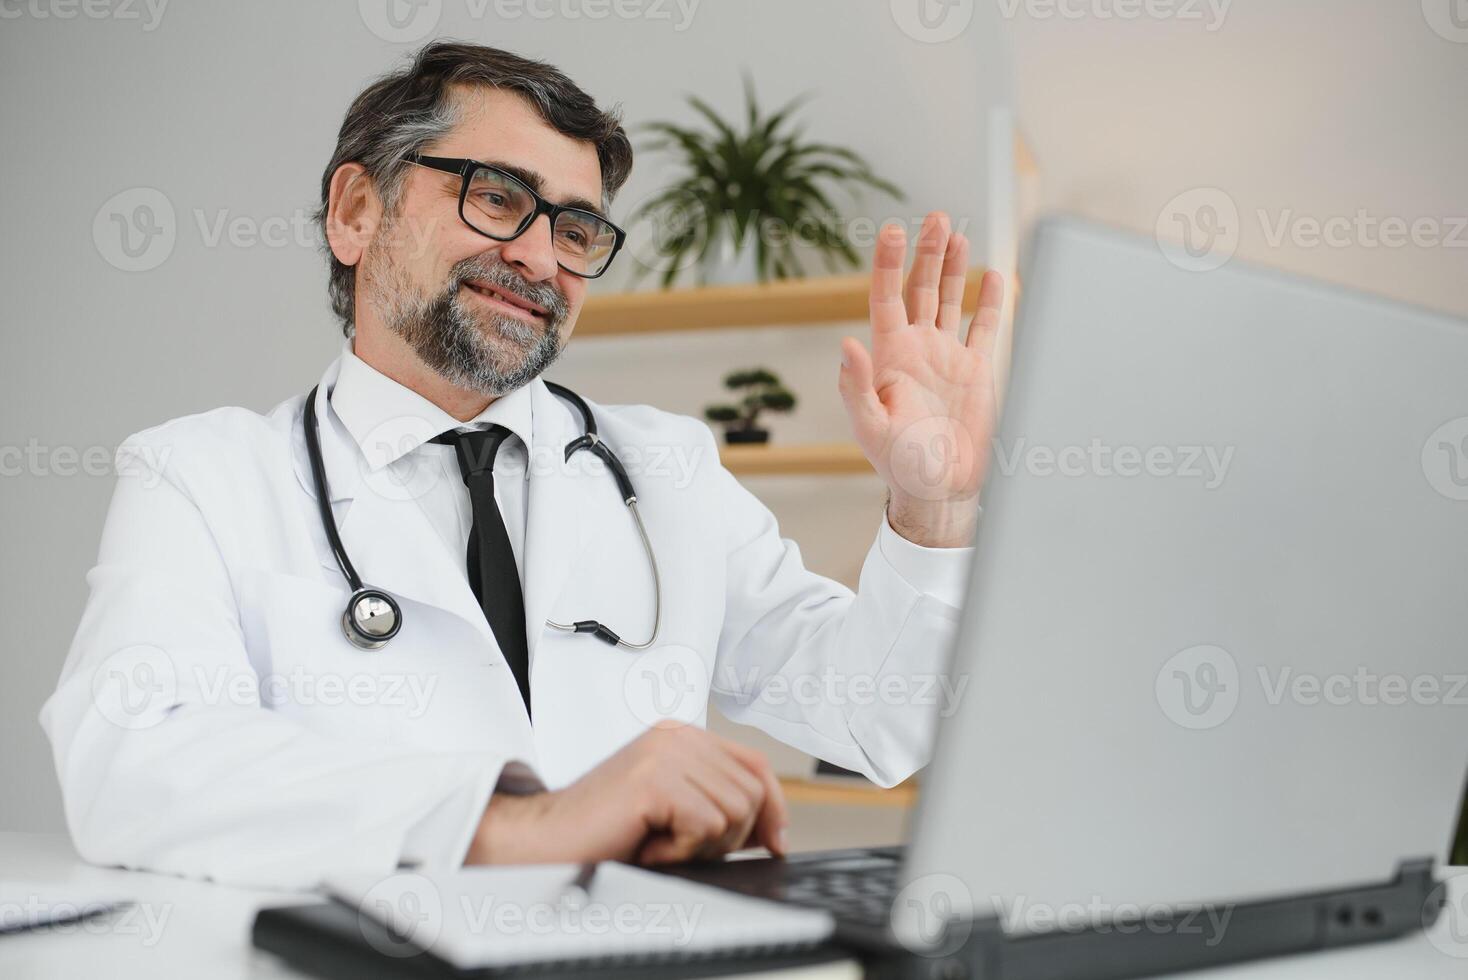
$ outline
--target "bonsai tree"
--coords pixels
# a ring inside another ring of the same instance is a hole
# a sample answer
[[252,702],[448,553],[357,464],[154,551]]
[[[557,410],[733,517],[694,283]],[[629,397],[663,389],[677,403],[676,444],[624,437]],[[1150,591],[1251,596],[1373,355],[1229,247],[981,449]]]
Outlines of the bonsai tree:
[[756,426],[761,411],[789,412],[796,406],[796,398],[781,382],[775,374],[764,368],[754,368],[731,372],[724,378],[724,386],[734,393],[744,392],[738,402],[706,406],[705,416],[710,421],[724,424],[726,441],[730,443],[762,443],[768,441],[769,432]]

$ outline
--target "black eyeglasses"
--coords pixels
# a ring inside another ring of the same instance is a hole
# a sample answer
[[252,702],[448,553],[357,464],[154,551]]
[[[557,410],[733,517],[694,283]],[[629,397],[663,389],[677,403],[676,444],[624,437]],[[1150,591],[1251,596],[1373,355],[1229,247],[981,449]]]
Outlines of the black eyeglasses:
[[597,278],[605,272],[625,240],[625,232],[601,216],[584,209],[553,204],[542,197],[522,180],[499,168],[466,158],[449,158],[411,154],[405,160],[430,169],[461,176],[462,180],[458,206],[459,216],[472,230],[497,241],[510,241],[522,235],[542,213],[549,216],[554,250],[559,267],[574,275],[585,278]]

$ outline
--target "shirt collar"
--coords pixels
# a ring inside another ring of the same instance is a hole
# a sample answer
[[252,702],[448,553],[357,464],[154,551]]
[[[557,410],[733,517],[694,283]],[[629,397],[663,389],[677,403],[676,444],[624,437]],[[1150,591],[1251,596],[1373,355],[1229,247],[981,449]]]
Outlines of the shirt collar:
[[500,424],[517,436],[528,449],[532,444],[532,398],[529,384],[496,398],[485,410],[466,422],[457,420],[418,393],[381,373],[353,354],[350,339],[344,345],[338,377],[330,395],[330,406],[361,450],[369,469],[375,471],[410,453],[440,433],[454,429]]

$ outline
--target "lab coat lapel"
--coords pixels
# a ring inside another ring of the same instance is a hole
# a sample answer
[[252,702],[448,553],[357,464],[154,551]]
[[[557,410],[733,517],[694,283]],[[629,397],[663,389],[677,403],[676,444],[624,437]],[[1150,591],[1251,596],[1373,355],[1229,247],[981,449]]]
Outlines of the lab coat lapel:
[[[466,621],[498,653],[498,646],[463,571],[428,520],[417,499],[419,488],[401,485],[384,470],[370,473],[353,438],[326,408],[325,397],[336,377],[338,367],[335,363],[321,382],[316,407],[328,486],[344,547],[364,584],[385,590],[393,595],[446,610]],[[309,494],[316,496],[299,424],[296,428],[296,473]],[[319,549],[320,564],[335,574],[341,574],[328,545]]]
[[534,446],[530,455],[530,478],[526,496],[528,508],[524,575],[528,648],[533,666],[540,639],[551,629],[545,624],[582,547],[584,496],[595,477],[579,455],[567,464],[563,447],[582,434],[582,423],[577,411],[557,398],[539,378],[532,383],[532,421]]

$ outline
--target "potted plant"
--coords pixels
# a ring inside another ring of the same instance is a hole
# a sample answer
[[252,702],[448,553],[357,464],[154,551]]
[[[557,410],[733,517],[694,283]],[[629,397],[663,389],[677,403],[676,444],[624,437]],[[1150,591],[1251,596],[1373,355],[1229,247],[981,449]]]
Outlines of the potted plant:
[[706,406],[705,413],[707,420],[724,424],[725,439],[728,444],[760,444],[768,442],[770,431],[757,427],[758,417],[762,411],[789,413],[796,406],[796,398],[780,381],[776,375],[763,367],[731,372],[724,378],[724,385],[731,391],[745,394],[735,403]]
[[762,282],[801,276],[796,245],[803,242],[821,257],[831,272],[859,265],[859,257],[843,233],[832,199],[837,190],[854,196],[863,186],[903,199],[896,186],[876,175],[862,158],[850,149],[806,140],[791,118],[804,95],[766,116],[758,106],[750,77],[744,79],[746,105],[743,124],[724,121],[705,101],[690,95],[686,100],[708,125],[699,129],[659,121],[645,127],[657,136],[643,148],[677,155],[682,171],[675,181],[633,210],[631,219],[651,221],[653,260],[639,259],[640,273],[660,268],[662,287],[670,287],[682,269],[698,262],[700,283],[752,277]]

